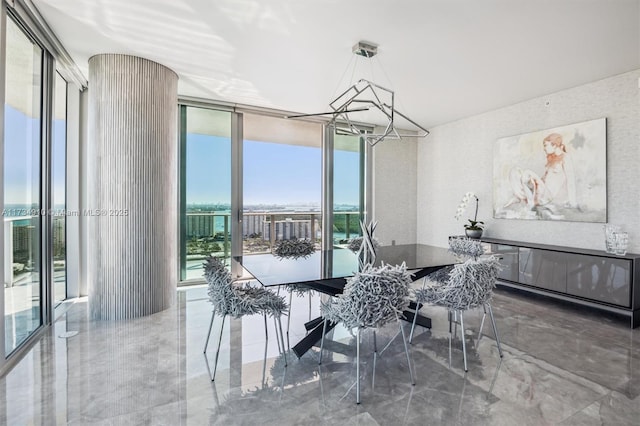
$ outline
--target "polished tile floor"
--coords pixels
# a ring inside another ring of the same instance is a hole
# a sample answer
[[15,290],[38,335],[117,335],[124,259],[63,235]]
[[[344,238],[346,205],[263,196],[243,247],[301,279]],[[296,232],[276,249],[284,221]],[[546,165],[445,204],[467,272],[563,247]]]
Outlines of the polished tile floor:
[[[269,339],[265,346],[263,319],[258,316],[231,321],[224,331],[216,382],[209,380],[220,322],[217,318],[207,359],[202,352],[211,314],[204,287],[180,290],[176,307],[142,319],[109,322],[87,320],[87,300],[77,300],[32,350],[10,373],[0,380],[0,425],[208,425],[278,425],[301,424],[379,425],[419,424],[485,425],[619,425],[640,423],[640,329],[632,331],[623,322],[515,293],[497,291],[493,305],[505,355],[501,361],[490,328],[485,324],[486,335],[477,341],[480,313],[466,315],[469,371],[464,375],[459,339],[454,341],[453,364],[449,369],[446,312],[435,307],[423,310],[434,319],[433,331],[419,330],[410,349],[417,383],[411,387],[401,340],[394,340],[378,361],[373,382],[372,333],[366,333],[362,344],[362,405],[355,405],[354,342],[347,330],[336,328],[321,367],[317,363],[317,349],[298,360],[291,354],[288,369],[279,355],[271,321]],[[291,344],[305,334],[301,324],[309,317],[307,299],[293,299]],[[382,348],[398,329],[392,325],[378,332],[378,346]],[[312,315],[317,314],[319,298],[314,300]]]

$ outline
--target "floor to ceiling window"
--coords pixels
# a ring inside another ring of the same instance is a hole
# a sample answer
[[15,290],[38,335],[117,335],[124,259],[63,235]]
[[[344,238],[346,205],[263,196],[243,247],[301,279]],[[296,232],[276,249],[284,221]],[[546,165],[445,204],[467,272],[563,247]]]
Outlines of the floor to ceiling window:
[[231,112],[187,106],[180,107],[181,121],[181,220],[180,227],[181,239],[180,279],[185,280],[202,278],[202,263],[206,256],[211,255],[229,258],[231,242],[230,226],[231,190]]
[[361,235],[360,222],[363,218],[364,212],[364,140],[357,136],[334,135],[334,147],[333,166],[334,174],[333,197],[334,204],[333,219],[333,244],[345,244],[352,238]]
[[67,84],[63,77],[56,73],[54,87],[54,103],[52,129],[52,146],[51,165],[52,173],[51,177],[53,214],[51,215],[53,270],[53,291],[54,303],[58,304],[67,297],[66,276],[66,157],[66,137],[67,115],[66,103],[67,99]]
[[[326,190],[333,192],[332,212],[322,212],[323,152],[323,125],[316,122],[285,119],[249,112],[237,113],[187,105],[180,105],[180,192],[181,196],[180,209],[180,281],[201,280],[203,276],[202,262],[209,255],[230,259],[233,238],[237,238],[238,246],[233,249],[246,255],[270,252],[278,241],[295,238],[312,239],[319,250],[323,245],[323,213],[334,216],[331,237],[324,245],[344,244],[350,239],[360,235],[360,220],[364,217],[365,155],[365,142],[358,136],[334,136],[333,152],[329,157],[327,167],[333,167],[334,181]],[[232,236],[232,211],[236,211],[242,218]],[[237,194],[232,194],[234,175],[238,180]],[[234,140],[233,123],[242,139]],[[239,205],[230,205],[235,196]]]
[[41,247],[41,141],[42,69],[43,51],[10,19],[6,19],[6,45],[4,125],[4,240],[5,302],[4,310],[5,320],[5,353],[9,354],[42,324],[42,296],[40,251]]
[[270,251],[275,243],[280,240],[295,238],[306,238],[315,241],[318,248],[321,244],[321,238],[322,126],[316,123],[283,119],[253,114],[244,114],[243,125],[243,222],[242,226],[243,250],[245,254]]

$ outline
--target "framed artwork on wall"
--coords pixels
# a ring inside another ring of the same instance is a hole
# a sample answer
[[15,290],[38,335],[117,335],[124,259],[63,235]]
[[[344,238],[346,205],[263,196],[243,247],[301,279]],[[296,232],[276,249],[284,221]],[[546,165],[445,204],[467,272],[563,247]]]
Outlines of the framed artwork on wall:
[[602,118],[520,135],[501,138],[496,141],[494,149],[493,199],[494,218],[507,219],[550,220],[589,222],[606,222],[606,119]]

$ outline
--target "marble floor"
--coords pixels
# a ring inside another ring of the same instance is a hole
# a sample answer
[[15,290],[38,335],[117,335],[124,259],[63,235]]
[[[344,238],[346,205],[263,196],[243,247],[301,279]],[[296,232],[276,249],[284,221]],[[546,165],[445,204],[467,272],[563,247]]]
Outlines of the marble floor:
[[[265,343],[263,318],[256,316],[227,322],[223,336],[216,382],[211,382],[209,376],[215,355],[215,336],[205,359],[202,352],[211,313],[204,286],[179,290],[176,307],[142,319],[109,322],[88,320],[86,299],[76,300],[24,359],[0,381],[0,424],[15,425],[241,425],[327,424],[354,425],[444,424],[449,425],[611,425],[638,424],[640,417],[640,359],[640,330],[630,330],[624,322],[517,293],[496,291],[494,309],[505,355],[501,361],[490,327],[485,323],[486,336],[476,339],[482,312],[465,315],[470,370],[464,374],[459,339],[454,341],[453,364],[449,369],[446,312],[437,308],[424,308],[424,313],[433,317],[434,329],[418,331],[409,352],[415,369],[416,385],[411,387],[401,340],[394,340],[376,364],[374,386],[371,332],[364,334],[362,349],[362,404],[355,405],[354,342],[348,331],[337,327],[326,349],[322,367],[317,365],[317,347],[298,360],[290,353],[287,369],[278,351],[272,323]],[[294,299],[291,324],[291,344],[305,335],[302,325],[309,315],[307,299]],[[398,330],[392,324],[378,333],[378,347],[382,347]],[[218,335],[221,320],[217,318],[212,336]],[[317,315],[319,299],[313,299],[313,315]]]

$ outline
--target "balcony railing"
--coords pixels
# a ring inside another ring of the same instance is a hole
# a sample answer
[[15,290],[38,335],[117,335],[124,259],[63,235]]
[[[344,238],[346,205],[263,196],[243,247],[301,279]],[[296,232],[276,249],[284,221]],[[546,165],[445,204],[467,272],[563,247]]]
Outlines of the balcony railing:
[[[244,212],[242,226],[243,250],[244,254],[271,253],[277,241],[294,238],[306,238],[316,241],[319,249],[322,225],[321,212],[291,212],[272,211],[268,212]],[[32,281],[28,278],[37,272],[39,255],[39,236],[40,216],[21,216],[17,217],[4,217],[4,276],[5,288],[24,282]],[[189,212],[186,216],[186,261],[191,264],[191,268],[200,269],[202,259],[210,255],[229,257],[231,248],[230,239],[230,214],[213,212]],[[359,236],[359,212],[339,212],[334,212],[334,244],[347,241],[354,236]],[[64,231],[65,217],[53,216],[53,247],[54,261],[58,258],[64,259],[65,247]],[[53,263],[55,268],[57,263],[64,263],[63,259]]]
[[[244,254],[270,253],[278,241],[294,238],[307,238],[316,242],[319,249],[322,225],[321,212],[292,212],[272,211],[270,212],[247,212],[243,214],[242,227],[243,250]],[[37,279],[39,264],[39,240],[40,216],[4,217],[4,279],[5,287],[11,287],[30,283]],[[186,267],[191,271],[190,275],[200,276],[201,260],[210,255],[229,257],[231,253],[231,237],[230,214],[226,212],[190,212],[186,218]],[[334,244],[346,241],[359,234],[359,212],[334,212]],[[54,270],[64,269],[65,249],[65,221],[63,216],[53,216],[53,246]]]
[[[15,284],[17,280],[29,276],[35,266],[33,260],[38,254],[38,247],[33,247],[37,240],[33,235],[38,228],[38,222],[39,216],[18,216],[14,217],[4,217],[4,281],[5,287],[11,287]],[[22,257],[26,259],[17,259]],[[16,260],[22,260],[17,263]]]
[[[277,241],[294,238],[305,238],[313,240],[320,244],[320,239],[322,223],[320,212],[271,212],[244,212],[242,225],[243,247],[244,254],[271,252]],[[188,259],[193,260],[213,254],[226,257],[230,256],[230,213],[202,212],[187,212],[186,217],[186,254]],[[359,235],[359,212],[340,212],[334,212],[334,243],[348,240],[353,236]]]
[[[25,216],[4,216],[4,283],[6,288],[22,283],[32,283],[32,274],[37,273],[40,247],[38,234],[40,227],[40,215],[29,215]],[[54,270],[64,269],[65,249],[65,216],[52,216]]]

